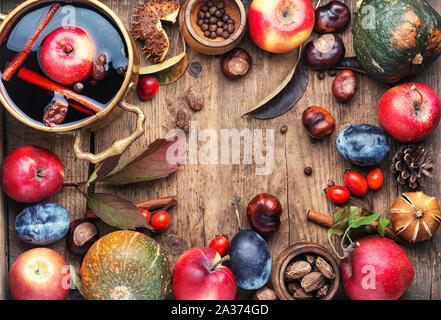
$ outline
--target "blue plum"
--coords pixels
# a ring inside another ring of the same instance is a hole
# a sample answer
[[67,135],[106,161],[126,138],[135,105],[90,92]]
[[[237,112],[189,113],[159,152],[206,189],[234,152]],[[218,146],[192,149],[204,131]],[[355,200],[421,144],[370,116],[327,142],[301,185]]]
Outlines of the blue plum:
[[26,242],[37,245],[47,245],[55,242],[63,238],[68,233],[70,222],[70,216],[67,210],[62,206],[56,203],[40,203],[26,208],[18,214],[15,220],[14,225],[17,235],[20,239]]
[[255,290],[261,288],[268,282],[271,272],[272,260],[268,246],[265,240],[253,230],[242,230],[232,239],[229,252],[230,258],[229,265],[236,278],[238,287],[248,290]]
[[337,148],[343,157],[355,164],[361,166],[371,166],[379,164],[387,155],[391,147],[391,137],[382,129],[375,126],[364,124],[354,124],[356,125],[351,125],[343,129],[339,134],[336,141]]

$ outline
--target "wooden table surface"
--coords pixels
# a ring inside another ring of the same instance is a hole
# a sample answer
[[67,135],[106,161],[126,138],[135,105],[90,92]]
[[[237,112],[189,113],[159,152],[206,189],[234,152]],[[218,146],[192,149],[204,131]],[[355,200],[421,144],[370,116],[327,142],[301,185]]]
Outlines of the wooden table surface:
[[[295,63],[296,53],[280,55],[270,54],[258,49],[247,35],[241,45],[250,52],[254,60],[251,72],[241,80],[229,81],[220,73],[220,57],[205,56],[188,48],[189,62],[199,61],[204,69],[203,77],[194,79],[188,72],[175,84],[163,87],[152,101],[134,101],[142,106],[147,116],[146,133],[123,154],[124,159],[141,151],[156,138],[163,137],[174,126],[176,109],[187,106],[183,99],[185,91],[192,86],[201,88],[205,98],[205,109],[191,115],[200,129],[213,129],[220,135],[220,129],[275,129],[274,170],[271,175],[259,176],[255,174],[256,165],[214,165],[190,164],[182,165],[178,172],[163,180],[124,187],[97,186],[100,191],[112,192],[128,199],[138,202],[159,197],[178,195],[180,204],[171,211],[170,227],[162,234],[155,237],[168,251],[169,257],[173,263],[185,249],[198,246],[207,246],[216,234],[227,234],[232,238],[238,229],[230,202],[239,195],[243,198],[240,206],[242,224],[247,226],[246,205],[257,193],[268,192],[278,197],[283,205],[282,225],[279,232],[268,240],[274,262],[281,250],[289,245],[301,241],[313,241],[329,248],[326,230],[307,221],[305,212],[310,208],[330,214],[334,206],[324,197],[323,190],[329,179],[342,184],[344,170],[352,166],[342,158],[335,147],[335,139],[338,132],[349,124],[360,123],[379,125],[375,108],[380,97],[390,87],[360,75],[358,92],[349,105],[337,103],[331,92],[332,76],[320,81],[315,72],[310,72],[310,83],[305,95],[291,112],[272,120],[262,121],[240,117],[279,84]],[[64,163],[67,182],[86,181],[91,168],[87,162],[76,160],[72,150],[73,136],[45,134],[26,127],[3,111],[3,151],[5,155],[24,144],[33,144],[48,148],[56,153]],[[415,277],[403,299],[441,299],[440,260],[441,233],[439,231],[431,240],[406,250],[415,268]],[[17,238],[12,226],[17,213],[26,206],[4,199],[5,214],[0,215],[0,223],[6,232],[0,232],[0,244],[5,248],[0,263],[10,266],[19,255],[32,247]],[[301,114],[305,108],[314,105],[326,107],[336,119],[336,131],[331,138],[318,143],[311,143],[301,124]],[[128,135],[134,126],[134,116],[125,114],[107,127],[90,135],[90,139],[84,143],[84,150],[101,151],[122,136]],[[396,141],[382,167],[386,175],[384,187],[375,196],[375,210],[388,217],[388,209],[402,190],[394,182],[389,172],[390,161],[398,145]],[[49,199],[66,207],[74,219],[83,217],[86,210],[86,203],[81,194],[73,189],[65,189]],[[435,160],[435,179],[421,190],[430,195],[440,197],[438,178],[440,174],[439,158],[441,127],[423,143],[433,151]],[[106,0],[102,1],[115,11],[127,26],[137,0]],[[436,64],[416,79],[431,86],[440,93],[440,59]],[[178,53],[182,46],[176,26],[166,28],[171,40],[171,54]],[[63,239],[51,247],[73,263],[78,263],[78,259],[68,254]],[[9,13],[21,0],[1,0],[0,12]],[[0,295],[8,299],[7,270],[2,270]],[[354,55],[351,32],[347,30],[343,36],[347,49],[347,56]],[[430,0],[431,5],[441,12],[441,1]],[[306,177],[302,171],[308,166],[313,168],[312,176]],[[284,135],[280,133],[279,127],[286,124],[289,131]],[[345,0],[346,4],[355,12],[355,1]],[[100,224],[100,230],[106,232],[112,229]],[[248,7],[250,0],[243,3]]]

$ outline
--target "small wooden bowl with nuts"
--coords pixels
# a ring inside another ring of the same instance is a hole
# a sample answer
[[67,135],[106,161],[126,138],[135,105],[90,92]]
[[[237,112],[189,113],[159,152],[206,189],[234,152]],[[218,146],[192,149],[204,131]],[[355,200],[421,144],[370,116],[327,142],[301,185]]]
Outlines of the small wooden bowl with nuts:
[[180,9],[179,22],[180,29],[187,43],[192,47],[199,52],[210,55],[221,55],[231,50],[239,44],[243,38],[246,32],[246,23],[247,17],[244,5],[241,0],[186,0]]
[[272,276],[272,283],[279,299],[284,300],[331,300],[336,294],[340,285],[340,276],[338,264],[335,259],[326,248],[314,243],[302,242],[291,246],[285,249],[279,256],[275,264]]

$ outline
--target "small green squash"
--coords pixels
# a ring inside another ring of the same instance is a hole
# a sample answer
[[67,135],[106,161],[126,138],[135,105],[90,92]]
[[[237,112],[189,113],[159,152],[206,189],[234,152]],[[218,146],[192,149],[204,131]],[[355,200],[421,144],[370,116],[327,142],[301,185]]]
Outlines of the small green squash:
[[144,234],[138,232],[124,230],[111,233],[99,239],[88,251],[83,261],[80,273],[84,296],[89,300],[158,300],[165,299],[169,288],[170,278],[169,266],[164,252],[158,243]]
[[364,0],[358,3],[359,9],[353,24],[352,30],[356,55],[364,69],[373,77],[387,83],[393,83],[423,71],[441,55],[441,16],[424,0]]

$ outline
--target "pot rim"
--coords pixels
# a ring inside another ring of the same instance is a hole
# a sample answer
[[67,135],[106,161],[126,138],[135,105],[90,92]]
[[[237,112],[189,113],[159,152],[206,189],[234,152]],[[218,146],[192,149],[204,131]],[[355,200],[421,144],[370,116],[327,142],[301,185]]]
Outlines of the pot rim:
[[[10,114],[25,125],[41,131],[62,133],[74,131],[90,125],[98,120],[107,116],[122,99],[134,73],[135,56],[134,52],[135,48],[132,39],[125,26],[116,14],[108,6],[97,0],[74,0],[69,2],[89,5],[102,11],[110,17],[116,25],[123,37],[128,53],[128,67],[125,78],[121,87],[114,97],[103,110],[96,114],[85,119],[67,126],[47,127],[24,115],[22,111],[17,111],[15,107],[9,103],[10,97],[6,97],[0,93],[0,101]],[[58,2],[53,0],[28,0],[18,6],[8,14],[0,26],[0,40],[4,32],[9,33],[8,25],[11,23],[11,25],[25,12],[34,7],[46,3],[53,3]]]
[[245,9],[241,0],[228,0],[234,3],[238,10],[239,11],[240,19],[238,26],[233,34],[227,39],[219,41],[211,41],[204,38],[199,35],[196,31],[191,21],[191,14],[194,6],[199,0],[189,0],[185,5],[184,19],[189,33],[194,40],[204,46],[214,48],[222,48],[230,45],[234,42],[241,37],[245,29],[246,19],[246,14]]

